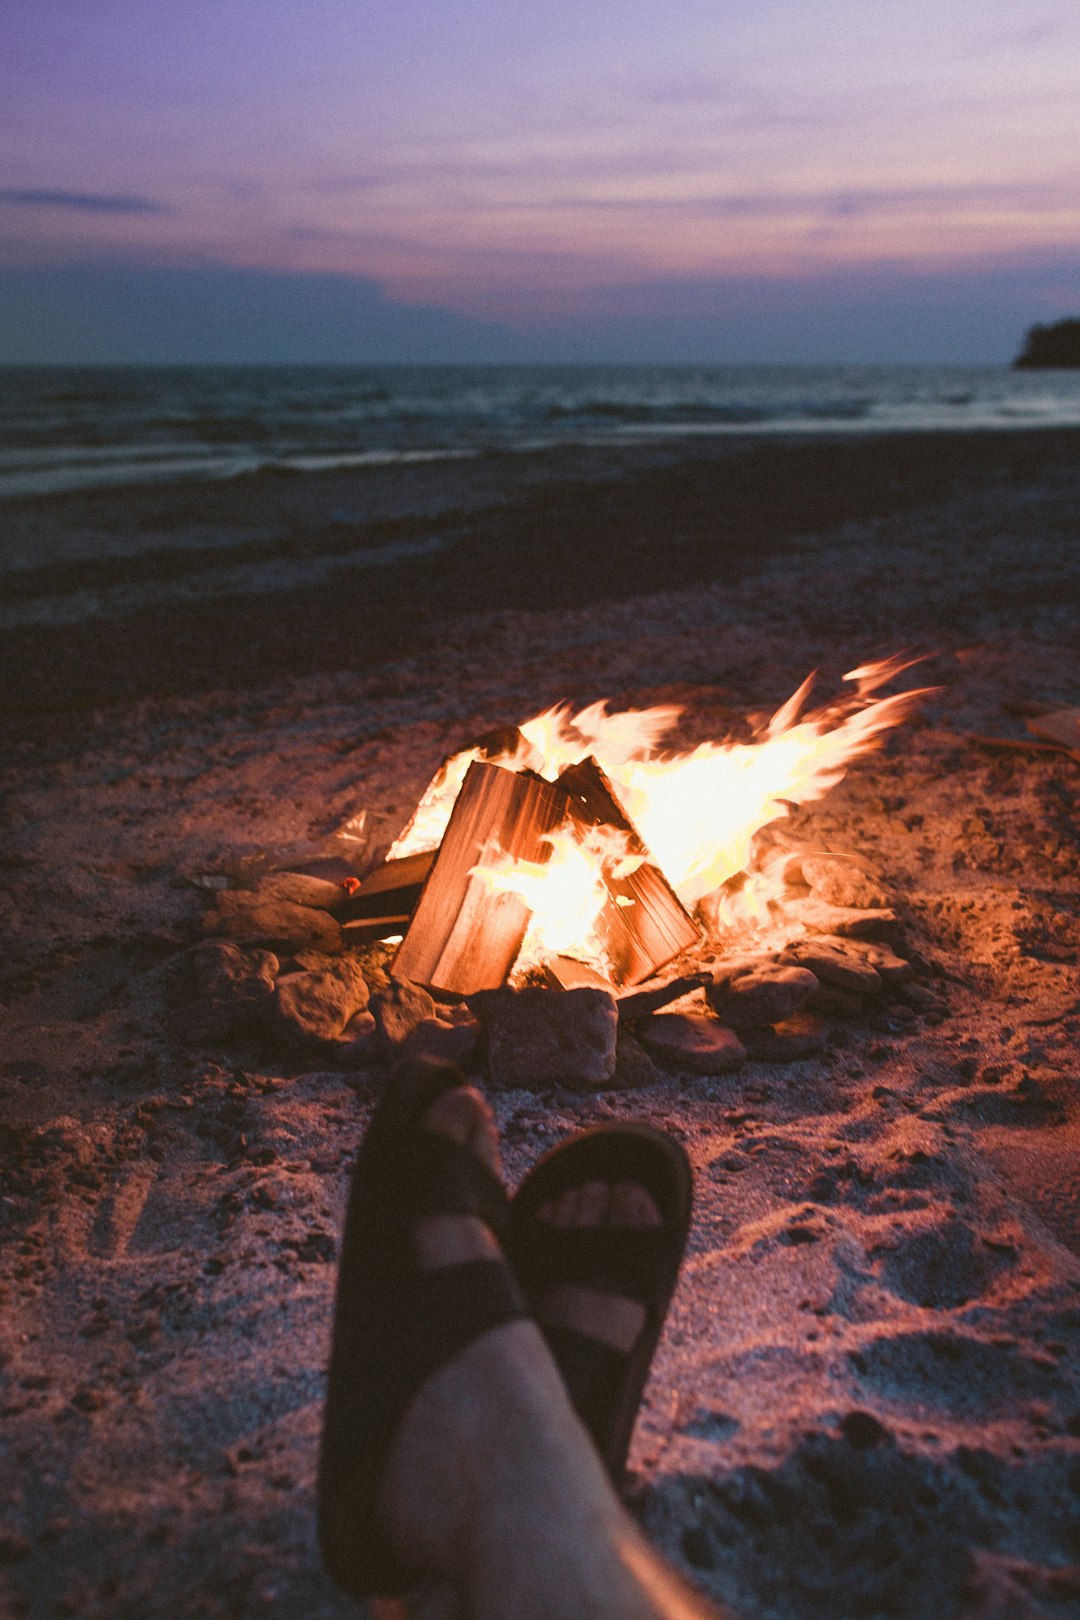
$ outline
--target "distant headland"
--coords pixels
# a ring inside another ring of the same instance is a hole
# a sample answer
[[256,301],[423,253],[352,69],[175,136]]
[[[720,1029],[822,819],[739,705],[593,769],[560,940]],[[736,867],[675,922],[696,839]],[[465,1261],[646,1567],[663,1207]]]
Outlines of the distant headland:
[[1067,318],[1050,325],[1034,325],[1027,331],[1024,348],[1013,362],[1014,368],[1080,368],[1080,318]]

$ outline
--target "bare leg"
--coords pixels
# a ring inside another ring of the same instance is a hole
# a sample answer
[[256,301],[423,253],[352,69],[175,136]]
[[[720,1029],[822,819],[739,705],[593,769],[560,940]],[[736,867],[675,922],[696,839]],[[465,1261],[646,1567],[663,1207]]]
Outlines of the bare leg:
[[[401,1555],[457,1589],[467,1620],[703,1620],[718,1614],[647,1545],[614,1494],[590,1440],[569,1403],[553,1360],[535,1324],[515,1321],[483,1335],[424,1385],[405,1416],[388,1460],[381,1501],[385,1529]],[[432,1268],[499,1253],[491,1232],[473,1217],[438,1217],[422,1223],[416,1238],[422,1262]],[[478,1093],[463,1089],[447,1094],[434,1105],[425,1124],[471,1146],[497,1169],[497,1144],[489,1113]],[[631,1194],[593,1186],[580,1208],[601,1218]],[[592,1332],[603,1328],[604,1303],[597,1297],[577,1301],[578,1320]],[[614,1343],[637,1328],[618,1300],[607,1325]],[[561,1201],[551,1218],[570,1219],[573,1211]]]

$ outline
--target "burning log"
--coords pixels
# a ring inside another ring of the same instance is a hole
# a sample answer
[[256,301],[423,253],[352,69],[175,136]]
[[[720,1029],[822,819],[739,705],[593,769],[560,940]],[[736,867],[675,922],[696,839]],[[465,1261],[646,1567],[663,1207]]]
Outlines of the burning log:
[[610,781],[592,756],[564,770],[557,782],[570,795],[572,816],[585,826],[612,826],[624,834],[630,869],[620,875],[618,864],[603,877],[609,896],[597,925],[616,984],[635,984],[653,976],[665,964],[701,939],[701,931],[686,911],[660,869],[650,860],[648,851],[614,793]]
[[[908,665],[895,659],[849,672],[857,692],[824,710],[804,712],[811,682],[805,682],[752,743],[716,742],[660,758],[657,743],[679,711],[659,709],[612,714],[601,703],[573,715],[565,705],[488,736],[444,761],[391,852],[384,875],[370,878],[343,911],[350,927],[407,932],[394,972],[449,994],[463,995],[499,985],[512,969],[546,968],[549,984],[579,983],[585,966],[619,986],[637,986],[701,941],[701,931],[686,907],[710,904],[725,931],[745,920],[756,926],[788,892],[786,872],[764,858],[755,866],[754,838],[761,829],[826,791],[850,761],[876,747],[879,735],[907,715],[921,694],[909,691],[879,700],[871,694]],[[848,912],[810,899],[828,914],[826,932],[881,935],[896,920],[885,911]],[[439,848],[410,921],[415,890],[396,869],[403,858],[425,856]],[[801,918],[812,931],[822,932],[821,919]],[[634,807],[632,821],[618,795]]]
[[505,725],[488,731],[478,738],[471,748],[446,756],[422,795],[412,815],[390,848],[391,859],[414,852],[418,845],[428,851],[434,851],[441,839],[454,801],[471,763],[478,761],[503,764],[513,769],[538,763],[527,740],[517,726]]
[[561,788],[528,772],[515,772],[474,760],[469,766],[433,864],[393,967],[394,977],[414,981],[436,991],[459,995],[501,986],[521,949],[529,919],[529,909],[519,895],[496,891],[477,874],[477,868],[494,865],[503,851],[542,867],[551,855],[545,837],[566,818],[569,797]]

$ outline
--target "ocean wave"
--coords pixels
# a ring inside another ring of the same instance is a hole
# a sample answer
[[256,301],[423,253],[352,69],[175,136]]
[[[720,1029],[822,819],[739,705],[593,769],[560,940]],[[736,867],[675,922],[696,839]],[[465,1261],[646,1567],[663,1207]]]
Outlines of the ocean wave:
[[169,482],[244,477],[291,477],[481,455],[698,435],[920,431],[1080,425],[1080,373],[1034,374],[995,368],[644,366],[0,368],[0,498]]
[[422,450],[386,450],[277,457],[261,457],[237,448],[231,455],[185,455],[180,453],[132,458],[118,448],[102,453],[101,458],[71,457],[62,461],[44,460],[36,465],[6,466],[0,458],[0,498],[49,495],[181,481],[295,477],[344,469],[469,459],[482,452],[468,448]]
[[548,420],[566,421],[584,418],[604,418],[638,424],[704,421],[728,422],[737,424],[770,420],[774,412],[767,408],[737,404],[722,404],[697,401],[654,403],[598,399],[569,404],[553,402],[545,407],[542,414]]
[[296,455],[269,464],[262,470],[269,471],[277,468],[300,472],[319,472],[354,467],[420,463],[469,459],[481,454],[479,450],[471,448],[436,448],[427,450],[376,450],[348,453],[329,453],[321,455]]
[[793,414],[796,418],[801,417],[841,422],[860,421],[864,420],[872,414],[877,403],[872,397],[846,400],[833,400],[820,402],[804,401]]

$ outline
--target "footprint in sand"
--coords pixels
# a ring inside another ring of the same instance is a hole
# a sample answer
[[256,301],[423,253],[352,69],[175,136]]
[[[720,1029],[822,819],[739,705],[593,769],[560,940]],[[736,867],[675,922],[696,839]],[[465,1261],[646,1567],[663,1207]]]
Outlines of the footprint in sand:
[[112,1185],[99,1204],[87,1240],[87,1251],[98,1257],[108,1259],[120,1258],[126,1253],[139,1224],[159,1174],[159,1165],[153,1159],[145,1159],[124,1167],[116,1176]]
[[928,1411],[944,1413],[985,1423],[988,1418],[1015,1414],[1019,1400],[1048,1400],[1068,1393],[1056,1364],[1048,1356],[1032,1352],[1019,1343],[988,1340],[955,1332],[905,1332],[879,1338],[859,1350],[850,1352],[848,1360],[858,1376],[885,1398]]
[[1000,1245],[991,1247],[965,1222],[948,1211],[933,1224],[907,1234],[890,1246],[881,1267],[881,1283],[897,1296],[922,1307],[947,1310],[961,1306],[985,1293],[997,1275],[1015,1261],[1016,1251]]

